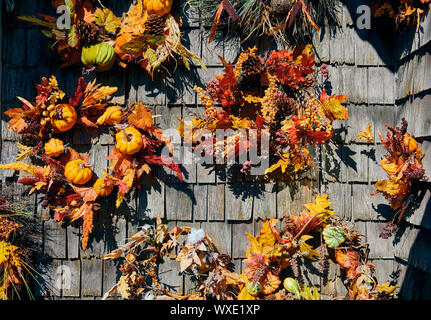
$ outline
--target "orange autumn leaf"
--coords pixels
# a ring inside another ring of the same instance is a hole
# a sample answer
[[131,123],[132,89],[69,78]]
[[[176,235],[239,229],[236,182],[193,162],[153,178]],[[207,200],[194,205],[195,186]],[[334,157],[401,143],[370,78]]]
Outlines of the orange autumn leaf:
[[135,104],[133,111],[128,117],[129,121],[129,123],[140,129],[145,130],[147,130],[153,127],[153,118],[151,110],[143,105],[140,101],[138,104]]
[[333,95],[328,97],[325,89],[323,89],[320,99],[321,103],[322,110],[328,119],[332,121],[337,119],[342,120],[349,120],[348,113],[348,109],[341,105],[348,97],[345,95]]
[[357,269],[360,265],[360,256],[358,252],[354,251],[349,251],[345,253],[340,250],[336,250],[335,255],[336,260],[340,267],[346,270],[346,275],[350,278],[354,278],[357,274]]
[[70,183],[71,186],[75,192],[81,196],[84,202],[91,202],[96,200],[98,196],[92,185],[86,186],[80,186]]
[[122,178],[128,169],[133,167],[133,164],[130,156],[122,154],[117,148],[113,148],[115,149],[112,149],[108,157],[106,159],[110,161],[110,165],[107,168],[113,170],[116,174],[118,176]]
[[8,121],[9,127],[9,129],[19,133],[28,126],[27,125],[27,124],[23,118],[25,115],[25,110],[24,110],[20,108],[15,108],[7,110],[3,113],[12,119]]
[[83,217],[84,222],[83,223],[83,233],[81,238],[82,250],[86,250],[88,243],[89,237],[93,229],[93,223],[94,213],[92,208],[93,204],[89,203],[87,205],[87,203],[82,206],[86,206]]

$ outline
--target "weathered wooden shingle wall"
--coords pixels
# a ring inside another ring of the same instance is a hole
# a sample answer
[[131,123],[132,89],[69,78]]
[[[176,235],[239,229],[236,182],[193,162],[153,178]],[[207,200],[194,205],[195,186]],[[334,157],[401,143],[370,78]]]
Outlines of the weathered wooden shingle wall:
[[[150,219],[160,215],[171,225],[186,225],[202,228],[212,236],[221,251],[232,254],[238,273],[241,269],[247,243],[245,232],[256,234],[260,231],[261,218],[281,217],[289,213],[298,214],[302,209],[302,203],[311,202],[316,194],[327,192],[337,213],[354,222],[370,243],[370,259],[376,264],[378,280],[383,281],[391,280],[389,274],[398,272],[400,260],[394,261],[394,252],[401,252],[405,257],[409,250],[393,248],[391,240],[383,240],[378,237],[391,213],[382,196],[370,196],[375,181],[386,176],[378,165],[385,149],[378,143],[367,145],[357,139],[356,134],[370,122],[377,142],[377,129],[384,132],[384,124],[395,125],[401,108],[400,79],[406,75],[395,55],[393,34],[382,29],[360,30],[354,27],[356,7],[349,5],[340,12],[342,27],[332,39],[326,31],[315,42],[320,62],[329,64],[331,85],[327,85],[328,93],[347,94],[350,120],[338,123],[338,133],[334,142],[316,151],[316,159],[322,160],[318,169],[294,187],[285,187],[282,181],[263,185],[252,184],[243,180],[240,175],[229,177],[222,167],[206,169],[200,165],[187,165],[187,180],[181,184],[166,178],[150,189],[142,188],[117,210],[111,200],[105,201],[95,223],[96,227],[88,251],[81,251],[79,244],[80,228],[75,226],[60,227],[37,205],[34,212],[43,219],[43,253],[39,266],[43,281],[48,284],[48,289],[36,290],[39,296],[55,299],[99,299],[119,278],[118,263],[102,261],[100,257],[124,242],[144,224],[153,223]],[[240,40],[236,39],[207,44],[208,31],[197,22],[196,13],[190,12],[187,16],[183,14],[186,45],[200,55],[209,68],[208,73],[195,65],[191,72],[179,67],[173,79],[157,79],[153,81],[141,70],[134,68],[122,69],[117,67],[110,73],[97,75],[98,80],[105,84],[119,87],[117,100],[129,103],[140,100],[154,107],[154,113],[162,116],[157,121],[162,129],[178,127],[178,117],[189,117],[188,111],[202,110],[192,89],[194,84],[203,84],[221,72],[222,68],[218,55],[233,61],[240,53]],[[43,76],[56,75],[62,87],[71,95],[81,72],[78,68],[59,70],[56,55],[47,48],[47,42],[36,28],[17,21],[16,16],[44,12],[55,13],[47,7],[47,1],[20,1],[12,13],[3,15],[3,40],[2,111],[16,105],[16,95],[31,99],[35,94],[34,84]],[[83,152],[90,151],[98,174],[107,164],[105,159],[112,145],[111,137],[102,131],[94,137],[75,131],[69,138],[71,145]],[[344,295],[346,290],[338,276],[341,270],[333,265],[324,275],[319,273],[317,264],[305,265],[304,281],[321,287],[323,294]],[[184,293],[192,289],[192,283],[178,275],[179,265],[173,261],[165,261],[160,270],[165,283]],[[16,136],[9,132],[3,115],[1,163],[14,160]],[[119,14],[127,8],[126,1],[104,1],[105,5]],[[267,39],[255,43],[262,52],[268,52],[274,45]],[[3,184],[9,184],[14,180],[11,172],[2,172]],[[70,271],[71,284],[56,281]],[[425,125],[418,124],[418,128],[427,129]],[[408,62],[410,55],[400,62]],[[419,51],[410,57],[420,56]]]

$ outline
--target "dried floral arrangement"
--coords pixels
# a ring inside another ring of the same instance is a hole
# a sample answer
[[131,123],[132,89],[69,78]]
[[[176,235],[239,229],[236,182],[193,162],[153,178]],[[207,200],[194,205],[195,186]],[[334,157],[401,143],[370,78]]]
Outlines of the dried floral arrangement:
[[[298,260],[304,258],[319,261],[322,268],[327,259],[332,259],[342,268],[349,293],[344,297],[334,297],[334,299],[368,300],[389,299],[397,287],[387,282],[379,285],[374,275],[375,266],[367,261],[367,243],[361,243],[361,235],[345,222],[335,216],[335,212],[329,209],[331,203],[324,194],[316,197],[315,203],[304,204],[306,208],[298,215],[289,215],[284,218],[284,227],[281,231],[276,227],[280,222],[276,219],[264,220],[260,234],[256,237],[246,233],[250,243],[247,250],[245,263],[246,267],[240,275],[232,271],[231,257],[218,251],[211,237],[201,229],[175,226],[170,230],[158,217],[155,227],[147,225],[132,237],[131,241],[103,257],[103,259],[114,259],[123,258],[124,262],[120,268],[122,275],[118,283],[105,294],[104,299],[112,295],[116,297],[120,296],[125,299],[173,299],[204,300],[208,299],[227,300],[317,300],[321,298],[317,288],[298,284]],[[197,283],[195,292],[185,295],[181,295],[163,287],[157,273],[157,268],[163,259],[174,258],[179,262],[181,272],[192,277]],[[316,250],[318,244],[320,249]]]
[[273,36],[277,39],[290,44],[297,46],[303,45],[311,42],[313,33],[317,31],[320,33],[320,28],[325,22],[332,26],[338,26],[337,14],[338,8],[338,2],[331,0],[297,0],[293,1],[287,0],[242,0],[234,1],[224,0],[220,1],[206,0],[188,0],[187,4],[194,6],[200,9],[201,18],[206,25],[213,25],[209,41],[211,42],[218,27],[225,28],[230,28],[234,33],[238,33],[246,39],[251,37],[266,36]]
[[[341,104],[347,99],[346,95],[335,95],[327,96],[326,90],[322,90],[319,99],[315,95],[317,90],[316,81],[319,70],[325,78],[329,72],[324,64],[319,68],[315,67],[314,55],[311,51],[311,45],[292,50],[272,51],[268,58],[264,59],[256,53],[256,46],[241,53],[235,65],[220,58],[225,66],[224,74],[207,83],[205,89],[194,86],[204,107],[204,115],[192,114],[191,124],[181,120],[178,130],[182,137],[189,143],[193,142],[196,150],[213,150],[207,145],[215,145],[214,157],[228,158],[230,152],[235,149],[236,156],[251,149],[251,143],[247,145],[242,144],[240,135],[233,143],[225,139],[226,148],[220,148],[215,138],[217,129],[228,129],[237,130],[239,135],[244,134],[243,129],[253,129],[257,131],[257,140],[258,144],[264,131],[270,134],[269,145],[271,166],[266,170],[265,175],[277,170],[291,177],[307,168],[313,167],[311,154],[307,146],[325,144],[333,135],[332,122],[337,119],[348,120],[348,110]],[[201,143],[201,136],[209,132],[213,133],[213,142],[210,138]],[[253,164],[249,161],[243,164],[242,172],[247,173]]]
[[[17,182],[31,186],[30,194],[38,190],[44,194],[42,206],[51,208],[55,213],[54,219],[62,223],[66,218],[72,222],[81,218],[83,219],[82,248],[86,249],[93,226],[93,216],[100,207],[97,202],[98,198],[109,196],[115,187],[118,186],[117,207],[121,204],[125,196],[141,177],[151,172],[151,165],[164,165],[176,171],[178,178],[183,179],[178,165],[166,156],[162,157],[157,155],[160,148],[169,142],[162,132],[154,126],[151,110],[138,103],[124,110],[111,102],[111,95],[117,91],[116,87],[101,86],[94,81],[87,84],[83,78],[79,78],[77,88],[73,96],[67,100],[55,77],[51,75],[51,79],[43,78],[42,83],[36,86],[38,93],[34,103],[18,97],[23,104],[22,108],[8,109],[5,114],[10,117],[9,129],[21,135],[22,143],[18,142],[19,152],[17,156],[17,162],[0,165],[0,169],[25,172]],[[81,130],[89,130],[103,125],[110,125],[115,132],[116,146],[107,159],[111,161],[109,168],[114,172],[110,175],[105,171],[105,176],[96,178],[89,160],[90,154],[80,154],[71,147],[67,147],[65,141],[68,132],[77,126]],[[32,164],[22,162],[29,157]]]
[[373,14],[375,18],[382,17],[387,17],[394,20],[395,25],[397,30],[400,30],[404,28],[412,28],[416,27],[416,31],[418,31],[421,20],[424,18],[430,8],[431,0],[375,0],[373,7]]
[[32,215],[31,204],[26,201],[8,201],[7,197],[1,196],[0,199],[0,300],[8,300],[16,298],[21,299],[24,294],[23,290],[24,288],[29,298],[33,298],[30,287],[30,280],[34,279],[37,281],[35,276],[37,273],[32,266],[32,257],[36,248],[33,237],[33,233],[37,232],[38,225]]
[[394,211],[394,219],[387,224],[384,232],[379,236],[383,238],[389,238],[397,228],[397,225],[401,220],[411,201],[412,188],[420,181],[424,181],[428,179],[425,175],[425,171],[421,161],[425,155],[423,151],[418,146],[418,142],[407,132],[408,122],[403,118],[401,123],[401,127],[394,128],[387,125],[389,132],[387,132],[387,140],[383,139],[382,134],[378,132],[381,141],[383,145],[389,153],[389,154],[382,159],[380,164],[384,171],[389,175],[389,179],[377,181],[375,185],[377,191],[373,194],[381,193],[388,200],[391,207]]
[[125,67],[130,63],[137,63],[151,74],[169,59],[182,61],[189,69],[190,59],[194,59],[206,69],[201,59],[182,45],[180,28],[182,23],[180,18],[175,18],[170,12],[173,0],[134,0],[128,12],[121,18],[117,17],[111,10],[105,7],[95,7],[96,0],[62,0],[51,3],[55,7],[66,5],[71,14],[71,27],[66,29],[59,29],[55,17],[39,14],[41,18],[24,16],[18,18],[41,26],[44,34],[53,40],[59,55],[64,62],[63,67],[82,63],[85,68],[84,72],[98,71],[102,72],[110,70],[117,60],[121,66]]

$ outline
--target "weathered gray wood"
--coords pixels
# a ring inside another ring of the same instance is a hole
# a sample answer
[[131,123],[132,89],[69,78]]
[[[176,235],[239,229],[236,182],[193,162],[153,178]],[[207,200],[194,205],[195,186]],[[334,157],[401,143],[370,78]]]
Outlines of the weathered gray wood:
[[51,259],[46,256],[40,256],[36,258],[35,268],[37,271],[36,277],[37,281],[36,281],[34,294],[36,297],[57,296],[61,296],[62,283],[61,280],[62,264],[61,260],[55,259]]
[[198,184],[193,186],[194,194],[200,195],[196,198],[196,202],[193,206],[193,219],[196,221],[206,221],[207,219],[208,207],[208,185],[206,184]]
[[180,184],[173,184],[171,185],[166,185],[166,204],[165,202],[166,210],[166,215],[169,220],[187,221],[192,219],[193,204],[196,200],[193,194],[193,190],[190,185]]
[[69,225],[66,230],[67,234],[67,258],[70,259],[77,259],[79,258],[80,244],[80,229],[74,225]]
[[[243,197],[241,194],[248,189],[247,184],[241,183],[231,183],[226,185],[225,193],[226,201],[226,210],[225,212],[227,220],[237,220],[239,221],[244,220],[248,220],[252,218],[253,208],[253,199],[250,197]],[[239,192],[240,194],[235,194]]]
[[263,187],[261,193],[254,197],[254,219],[260,218],[264,219],[266,218],[277,217],[276,201],[277,201],[276,185],[273,183],[265,183]]
[[254,234],[254,223],[249,223],[242,222],[240,223],[232,223],[232,258],[245,258],[246,254],[246,250],[248,242],[249,242],[245,232],[247,232],[253,236]]
[[102,295],[102,260],[98,259],[83,259],[81,262],[81,293],[83,297],[98,297]]
[[208,194],[207,211],[208,221],[223,221],[225,217],[225,184],[218,184],[216,185],[208,185]]
[[183,283],[183,277],[179,273],[179,262],[176,261],[165,256],[163,260],[159,266],[158,271],[159,276],[161,285],[165,288],[167,288],[172,291],[181,294],[183,293],[184,286]]
[[164,219],[165,215],[165,183],[162,181],[157,181],[151,186],[142,183],[137,196],[137,218],[140,220],[148,220],[156,218],[158,216]]
[[66,257],[66,229],[62,227],[56,222],[53,220],[49,220],[44,222],[43,226],[44,234],[44,253],[50,257],[54,258],[58,258],[65,259]]
[[[354,198],[354,194],[352,192],[352,184],[330,183],[322,186],[322,193],[328,193],[328,199],[331,203],[330,208],[335,211],[337,216],[340,216],[347,220],[350,220],[352,216],[352,208],[356,208],[352,203],[352,194]],[[355,210],[361,210],[360,207]]]
[[346,157],[344,161],[347,166],[348,166],[347,171],[347,178],[349,182],[368,182],[368,171],[369,149],[369,145],[360,145],[350,144],[346,149]]
[[210,235],[220,253],[226,253],[231,255],[232,225],[227,223],[221,222],[202,222],[201,227],[204,231]]
[[379,236],[383,230],[386,225],[386,222],[373,222],[369,221],[366,223],[367,233],[367,241],[370,245],[370,251],[369,258],[393,258],[392,248],[393,246],[390,240],[381,238]]
[[81,283],[80,282],[81,278],[80,275],[81,267],[80,260],[76,259],[77,260],[67,260],[63,261],[62,268],[62,297],[80,297],[80,287]]

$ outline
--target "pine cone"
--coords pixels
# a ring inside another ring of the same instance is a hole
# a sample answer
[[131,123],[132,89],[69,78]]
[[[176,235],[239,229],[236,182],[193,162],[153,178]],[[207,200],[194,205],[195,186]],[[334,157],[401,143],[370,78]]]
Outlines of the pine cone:
[[252,55],[250,55],[246,61],[242,64],[242,75],[244,79],[251,80],[250,78],[254,78],[259,77],[260,79],[260,75],[264,69],[264,62],[262,58],[258,56]]
[[275,101],[275,105],[279,113],[284,116],[288,116],[291,115],[296,114],[297,109],[297,105],[295,100],[289,97],[284,93],[280,91],[277,91],[274,95]]
[[217,259],[217,263],[222,266],[227,267],[231,264],[231,257],[227,254],[220,254]]
[[145,23],[145,33],[154,36],[162,36],[164,33],[165,23],[164,19],[160,16],[156,14],[153,14],[149,15],[146,22]]
[[353,246],[359,246],[361,244],[362,236],[357,232],[352,232],[348,239],[349,244]]
[[285,225],[287,230],[290,231],[295,230],[296,226],[293,219],[289,217],[286,217],[285,220]]
[[85,45],[91,44],[95,43],[98,39],[99,35],[100,27],[95,24],[91,23],[88,23],[84,21],[81,20],[77,22],[76,26],[76,30],[77,36],[82,44]]
[[307,77],[306,79],[305,77],[305,81],[302,86],[303,88],[308,89],[314,87],[315,83],[315,79],[311,77]]

